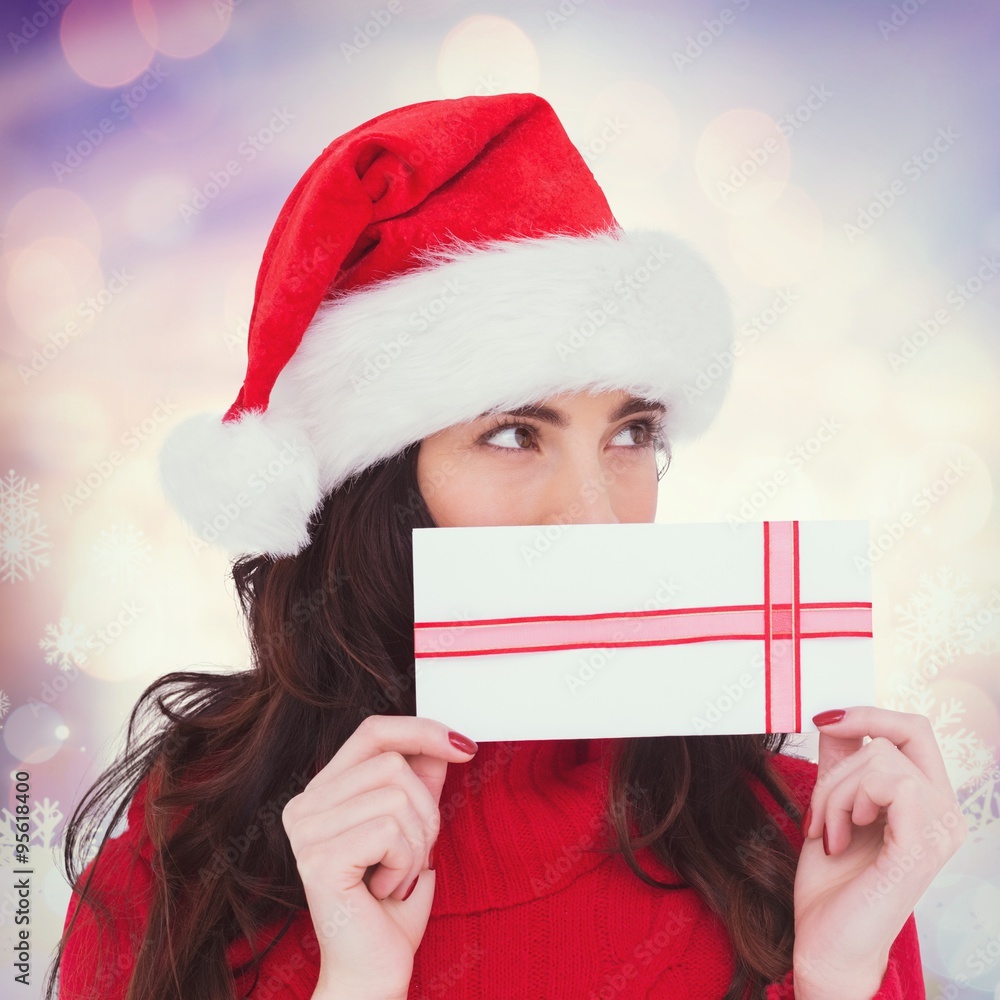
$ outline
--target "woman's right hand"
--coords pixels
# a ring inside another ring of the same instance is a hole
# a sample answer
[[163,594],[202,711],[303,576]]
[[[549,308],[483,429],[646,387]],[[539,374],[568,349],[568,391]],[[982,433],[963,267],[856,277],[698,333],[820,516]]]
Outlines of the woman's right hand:
[[406,998],[415,952],[426,930],[437,878],[429,866],[429,854],[440,829],[439,801],[449,762],[468,762],[476,751],[476,745],[439,722],[422,717],[373,715],[365,718],[328,763],[283,809],[282,821],[293,850],[319,944],[321,964],[315,999],[374,998]]

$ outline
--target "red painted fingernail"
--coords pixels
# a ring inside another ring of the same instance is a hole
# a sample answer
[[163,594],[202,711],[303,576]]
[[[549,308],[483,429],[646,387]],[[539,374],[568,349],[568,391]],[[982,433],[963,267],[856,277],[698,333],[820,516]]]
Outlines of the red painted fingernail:
[[812,809],[810,804],[803,816],[801,824],[801,832],[803,837],[805,838],[812,816]]
[[838,722],[842,720],[846,714],[845,710],[840,709],[836,709],[822,712],[812,717],[813,723],[818,727]]
[[825,824],[824,824],[822,837],[823,847],[826,855],[829,856],[831,852],[829,848],[828,843],[827,829]]
[[471,754],[478,752],[478,745],[472,740],[454,731],[449,731],[448,738],[452,745],[459,749]]
[[428,862],[428,869],[433,871],[435,867],[436,857],[437,843],[435,842],[432,846],[429,853]]
[[413,882],[404,895],[401,901],[404,901],[409,898],[415,887],[419,878],[419,874],[413,881]]

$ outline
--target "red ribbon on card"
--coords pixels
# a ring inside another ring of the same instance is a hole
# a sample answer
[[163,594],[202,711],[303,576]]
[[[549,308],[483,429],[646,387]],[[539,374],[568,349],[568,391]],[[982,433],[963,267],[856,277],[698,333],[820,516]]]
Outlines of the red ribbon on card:
[[872,637],[872,602],[801,602],[799,591],[799,521],[764,521],[763,526],[763,603],[573,615],[550,615],[440,622],[415,622],[414,641],[416,658],[485,655],[587,648],[643,646],[726,640],[761,640],[764,645],[765,675],[765,724],[767,732],[801,732],[801,639],[832,637]]

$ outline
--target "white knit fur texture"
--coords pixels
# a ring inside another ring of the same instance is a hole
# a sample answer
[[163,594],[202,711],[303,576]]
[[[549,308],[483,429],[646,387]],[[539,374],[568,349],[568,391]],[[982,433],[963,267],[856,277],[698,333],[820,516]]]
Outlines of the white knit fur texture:
[[433,266],[412,271],[322,305],[297,351],[276,381],[268,409],[274,416],[301,421],[318,454],[322,489],[327,491],[357,471],[440,429],[471,419],[487,409],[518,407],[563,391],[621,389],[664,402],[669,408],[665,431],[672,442],[696,437],[708,427],[727,389],[728,369],[714,379],[704,379],[716,352],[725,350],[732,338],[732,318],[726,294],[702,258],[675,237],[655,232],[634,232],[626,235],[560,236],[495,243],[487,247],[433,252]]
[[[673,235],[651,231],[511,240],[477,246],[459,243],[424,253],[424,266],[333,299],[320,307],[296,352],[275,381],[267,410],[222,426],[220,413],[189,419],[169,437],[161,458],[164,492],[200,536],[234,551],[292,555],[307,544],[306,521],[324,494],[360,470],[437,431],[488,411],[522,406],[565,391],[623,389],[667,405],[666,434],[670,443],[693,439],[707,428],[724,398],[730,372],[714,361],[732,343],[733,321],[726,293],[700,255]],[[248,498],[251,475],[278,462],[279,474]],[[221,525],[242,491],[245,503],[223,531],[205,527],[214,519]]]

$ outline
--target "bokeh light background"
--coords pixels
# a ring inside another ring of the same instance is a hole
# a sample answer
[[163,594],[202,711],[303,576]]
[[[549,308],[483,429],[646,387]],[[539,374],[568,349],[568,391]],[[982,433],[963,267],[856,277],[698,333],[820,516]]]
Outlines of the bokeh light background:
[[[143,687],[169,669],[245,667],[248,651],[223,553],[198,546],[157,490],[154,457],[168,427],[189,412],[229,406],[242,380],[255,272],[273,219],[297,179],[330,140],[380,112],[420,100],[511,91],[537,91],[553,104],[626,226],[661,226],[686,236],[710,258],[731,290],[740,323],[734,385],[715,428],[676,456],[662,487],[660,519],[870,518],[872,529],[879,704],[931,717],[972,833],[917,907],[929,997],[1000,998],[1000,676],[1000,552],[996,506],[1000,286],[999,11],[993,2],[629,2],[566,0],[489,4],[443,0],[263,3],[258,0],[43,0],[5,4],[1,17],[3,155],[0,212],[2,654],[0,753],[5,777],[23,766],[31,776],[35,984],[60,929],[69,892],[52,860],[73,804],[121,744],[122,724]],[[0,982],[12,983],[12,876],[0,885]],[[13,790],[5,780],[0,807],[5,872],[9,868]]]

